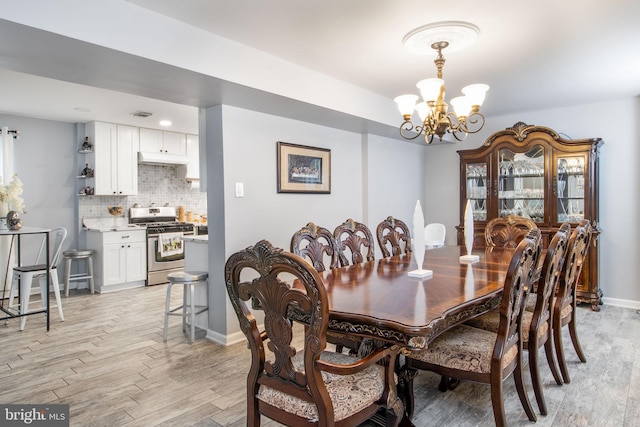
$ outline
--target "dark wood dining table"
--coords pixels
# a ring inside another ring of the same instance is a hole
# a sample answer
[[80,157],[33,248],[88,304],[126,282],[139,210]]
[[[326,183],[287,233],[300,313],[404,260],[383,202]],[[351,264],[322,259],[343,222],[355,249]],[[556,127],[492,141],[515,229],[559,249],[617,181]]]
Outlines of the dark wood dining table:
[[[417,269],[417,264],[411,255],[401,255],[333,269],[321,273],[330,304],[329,317],[329,331],[358,336],[371,346],[390,345],[399,353],[407,354],[425,349],[440,334],[452,327],[493,309],[500,304],[504,282],[515,249],[494,247],[473,249],[472,254],[479,256],[479,261],[470,264],[461,262],[459,256],[468,254],[463,246],[445,246],[425,251],[423,269],[433,270],[433,275],[425,280],[409,276],[408,272]],[[402,390],[403,376],[409,374],[399,369],[399,396],[406,408],[408,394]],[[412,426],[405,412],[401,426]],[[292,311],[292,318],[303,323],[309,323]]]
[[410,255],[395,256],[326,271],[322,275],[330,303],[330,316],[329,329],[402,346],[406,350],[420,350],[428,347],[429,343],[444,331],[471,318],[488,311],[499,305],[505,278],[514,250],[502,248],[479,248],[471,251],[481,259],[471,265],[460,262],[459,256],[466,254],[466,248],[457,246],[444,246],[425,251],[423,269],[433,270],[433,276],[426,279],[411,278],[407,273],[417,268],[415,261]]

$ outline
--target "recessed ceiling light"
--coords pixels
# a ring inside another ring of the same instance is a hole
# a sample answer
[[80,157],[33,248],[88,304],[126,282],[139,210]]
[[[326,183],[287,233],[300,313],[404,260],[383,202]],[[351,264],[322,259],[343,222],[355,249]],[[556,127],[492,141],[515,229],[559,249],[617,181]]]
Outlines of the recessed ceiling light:
[[168,120],[162,120],[159,122],[160,126],[167,127],[172,125],[172,122]]
[[89,108],[83,107],[74,107],[74,110],[80,112],[90,112],[91,110]]

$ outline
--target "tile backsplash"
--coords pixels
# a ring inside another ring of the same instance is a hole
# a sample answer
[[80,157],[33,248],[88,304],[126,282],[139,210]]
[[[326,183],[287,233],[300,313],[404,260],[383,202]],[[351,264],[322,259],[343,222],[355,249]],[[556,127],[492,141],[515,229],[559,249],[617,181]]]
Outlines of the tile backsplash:
[[106,209],[110,206],[122,206],[124,210],[124,216],[128,218],[130,208],[136,203],[143,207],[149,207],[152,203],[159,207],[167,204],[171,206],[184,206],[186,211],[191,211],[195,214],[206,215],[207,209],[207,194],[197,189],[192,189],[190,184],[182,178],[177,166],[152,165],[142,164],[138,166],[138,195],[134,196],[79,196],[79,217],[81,222],[83,218],[94,218],[111,217]]

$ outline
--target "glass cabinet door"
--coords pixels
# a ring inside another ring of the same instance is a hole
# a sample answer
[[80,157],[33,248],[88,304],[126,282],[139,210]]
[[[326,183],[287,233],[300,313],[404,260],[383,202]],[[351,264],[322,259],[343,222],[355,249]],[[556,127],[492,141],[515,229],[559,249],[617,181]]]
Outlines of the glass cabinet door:
[[578,222],[584,219],[585,195],[584,189],[585,181],[585,156],[577,155],[557,158],[557,171],[556,176],[557,181],[555,184],[557,199],[557,219],[558,223],[567,222]]
[[505,148],[499,150],[498,164],[498,215],[502,217],[511,214],[531,219],[535,222],[544,222],[545,209],[544,202],[544,160],[545,156],[544,149],[541,145],[536,145],[524,153],[517,153]]
[[473,214],[475,221],[486,221],[487,217],[487,212],[486,208],[487,200],[487,167],[486,163],[472,163],[470,164],[466,164],[466,197],[472,201]]

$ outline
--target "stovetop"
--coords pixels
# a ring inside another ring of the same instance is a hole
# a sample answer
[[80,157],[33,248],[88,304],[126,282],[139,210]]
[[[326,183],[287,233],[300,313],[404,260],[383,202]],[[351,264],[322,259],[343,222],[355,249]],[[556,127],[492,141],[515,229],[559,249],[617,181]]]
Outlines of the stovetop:
[[190,223],[186,223],[180,222],[174,221],[176,222],[171,222],[151,223],[147,224],[147,234],[158,234],[163,233],[174,232],[193,233],[194,229],[194,225]]

